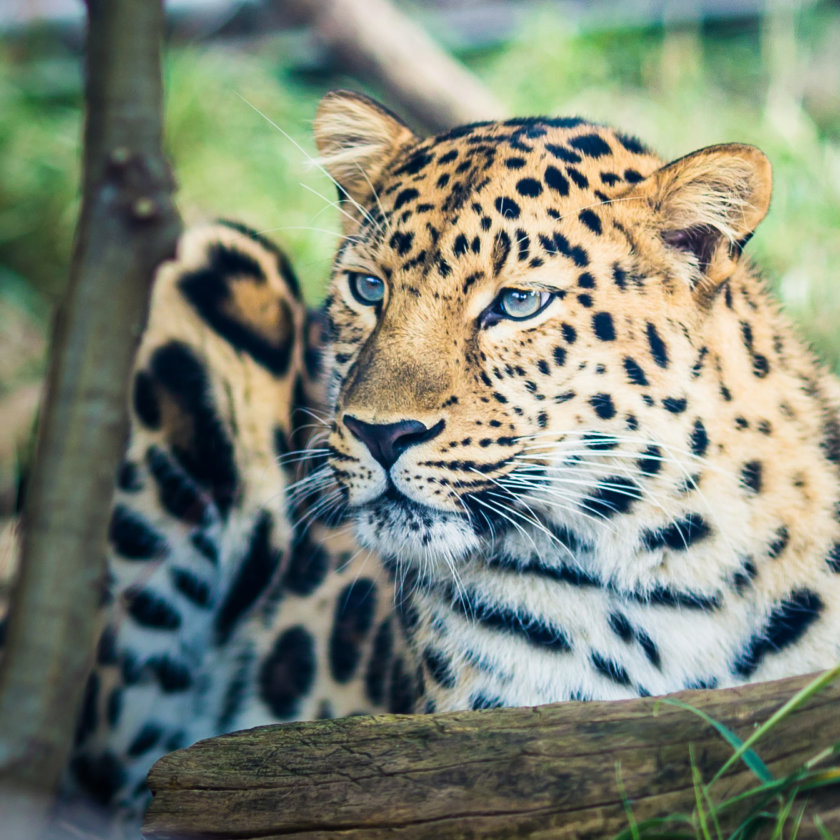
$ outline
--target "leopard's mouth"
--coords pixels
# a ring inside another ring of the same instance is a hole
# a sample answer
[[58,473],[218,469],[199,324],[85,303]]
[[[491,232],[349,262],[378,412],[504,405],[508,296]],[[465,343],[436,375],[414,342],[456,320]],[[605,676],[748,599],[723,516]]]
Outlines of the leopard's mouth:
[[479,535],[466,514],[436,509],[409,498],[392,485],[375,499],[354,509],[357,536],[362,545],[393,561],[419,563],[432,572],[438,563],[449,563],[461,559],[479,547]]

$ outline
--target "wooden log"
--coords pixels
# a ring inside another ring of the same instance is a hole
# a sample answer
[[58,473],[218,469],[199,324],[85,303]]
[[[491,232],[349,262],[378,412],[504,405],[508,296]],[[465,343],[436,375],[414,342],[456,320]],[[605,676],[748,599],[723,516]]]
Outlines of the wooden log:
[[[150,772],[149,782],[154,798],[144,823],[144,836],[157,840],[200,838],[342,840],[501,838],[608,838],[628,827],[625,794],[637,821],[692,810],[695,803],[691,758],[707,782],[734,752],[718,731],[693,711],[653,698],[613,702],[567,703],[539,707],[417,716],[375,716],[264,727],[212,738],[162,758]],[[779,779],[840,738],[840,684],[832,684],[785,718],[754,749]],[[796,678],[723,690],[683,692],[672,697],[705,712],[745,739],[812,678]],[[812,793],[798,838],[818,837],[813,815],[817,812],[830,836],[840,836],[840,799],[835,788]],[[739,760],[713,787],[723,799],[745,791],[759,783],[751,770]],[[737,808],[728,815],[731,822],[744,813]]]

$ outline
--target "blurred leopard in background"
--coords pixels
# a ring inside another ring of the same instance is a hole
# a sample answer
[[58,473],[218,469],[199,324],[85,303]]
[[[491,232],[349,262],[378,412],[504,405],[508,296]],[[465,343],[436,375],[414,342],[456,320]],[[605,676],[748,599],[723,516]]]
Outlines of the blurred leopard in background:
[[469,125],[426,140],[366,96],[338,91],[324,98],[314,126],[322,163],[338,186],[344,227],[323,317],[306,313],[291,267],[273,245],[240,225],[218,224],[188,231],[174,260],[161,268],[132,384],[131,439],[118,480],[110,535],[113,600],[87,692],[69,777],[103,803],[132,812],[145,800],[145,772],[157,756],[207,735],[268,722],[381,711],[420,712],[639,696],[769,679],[829,667],[840,657],[840,389],[793,330],[741,252],[770,205],[771,166],[756,148],[735,144],[711,147],[666,164],[632,136],[575,118],[529,118]]

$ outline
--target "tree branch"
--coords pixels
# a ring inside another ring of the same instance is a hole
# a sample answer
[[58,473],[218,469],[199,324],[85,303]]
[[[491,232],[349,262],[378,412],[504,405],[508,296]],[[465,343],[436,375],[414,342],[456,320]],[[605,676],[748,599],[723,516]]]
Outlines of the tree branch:
[[342,67],[383,87],[390,98],[405,108],[414,118],[432,130],[441,130],[469,122],[503,117],[506,110],[482,83],[431,38],[427,32],[386,0],[285,0],[284,5],[312,24],[318,34],[327,44]]
[[[695,796],[692,761],[707,783],[734,751],[717,731],[693,711],[653,698],[615,702],[566,703],[540,707],[419,716],[376,716],[265,727],[210,739],[160,759],[148,778],[154,797],[143,832],[149,840],[182,840],[199,837],[275,840],[369,840],[434,838],[438,840],[541,837],[604,840],[629,827],[625,803],[630,803],[637,820],[694,810]],[[840,684],[833,684],[782,721],[755,749],[779,779],[840,738]],[[744,738],[811,679],[800,677],[724,690],[683,692],[677,697],[716,719]],[[831,836],[840,836],[836,788],[813,792],[798,837],[819,837],[812,820],[817,811]],[[756,786],[758,781],[746,764],[740,761],[713,787],[724,799]],[[743,817],[743,808],[720,815],[725,826]],[[836,772],[837,758],[831,754],[819,768]]]
[[[20,578],[14,594],[7,645],[0,673],[0,785],[50,797],[55,792],[70,750],[75,721],[90,664],[99,608],[105,591],[104,550],[115,471],[123,453],[127,424],[125,404],[133,356],[144,324],[154,268],[173,251],[180,225],[171,198],[173,182],[162,152],[160,45],[163,28],[162,0],[89,0],[83,198],[67,292],[56,318],[46,397],[38,434],[37,457],[27,493]],[[33,836],[30,826],[11,831],[10,836]]]

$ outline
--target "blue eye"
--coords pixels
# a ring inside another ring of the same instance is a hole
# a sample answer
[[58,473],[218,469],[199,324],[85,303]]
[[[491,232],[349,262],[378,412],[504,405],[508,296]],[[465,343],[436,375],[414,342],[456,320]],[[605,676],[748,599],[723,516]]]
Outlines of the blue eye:
[[543,310],[555,296],[552,292],[543,291],[508,288],[502,290],[492,304],[482,315],[481,322],[483,326],[488,326],[503,320],[525,320],[533,317]]
[[350,290],[356,300],[362,304],[368,306],[374,306],[378,304],[383,300],[385,292],[385,285],[383,281],[377,277],[356,272],[348,272],[348,282]]

